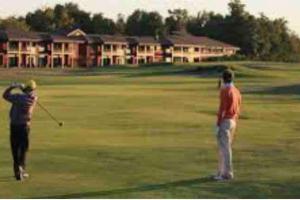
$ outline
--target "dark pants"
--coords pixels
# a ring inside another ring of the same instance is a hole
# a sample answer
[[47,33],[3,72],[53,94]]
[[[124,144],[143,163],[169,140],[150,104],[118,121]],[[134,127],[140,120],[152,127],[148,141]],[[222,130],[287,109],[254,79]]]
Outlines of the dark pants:
[[18,179],[20,178],[20,168],[21,166],[24,170],[25,169],[26,161],[26,154],[28,150],[29,144],[29,137],[30,127],[27,125],[17,125],[11,124],[10,129],[11,133],[10,138],[12,155],[13,157],[13,161],[15,177]]

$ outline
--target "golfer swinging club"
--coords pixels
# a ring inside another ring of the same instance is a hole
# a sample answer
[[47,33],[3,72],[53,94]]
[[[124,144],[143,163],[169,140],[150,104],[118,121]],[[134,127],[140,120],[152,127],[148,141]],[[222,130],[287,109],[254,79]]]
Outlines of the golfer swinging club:
[[232,145],[234,137],[236,126],[237,121],[239,117],[240,112],[241,100],[241,95],[239,90],[235,87],[233,83],[234,77],[234,72],[230,70],[225,70],[222,75],[222,79],[224,84],[220,91],[220,103],[217,122],[217,138],[219,149],[219,164],[217,176],[213,176],[215,180],[224,181],[232,179],[234,178],[232,163]]
[[[37,86],[34,80],[30,80],[26,85],[17,83],[13,84],[4,91],[3,98],[9,102],[13,104],[10,111],[10,137],[11,147],[13,159],[13,166],[15,178],[20,181],[30,176],[25,172],[26,156],[27,151],[29,146],[29,140],[30,124],[34,107],[37,101],[37,97],[34,92]],[[14,94],[11,92],[15,89],[19,89],[23,92]]]

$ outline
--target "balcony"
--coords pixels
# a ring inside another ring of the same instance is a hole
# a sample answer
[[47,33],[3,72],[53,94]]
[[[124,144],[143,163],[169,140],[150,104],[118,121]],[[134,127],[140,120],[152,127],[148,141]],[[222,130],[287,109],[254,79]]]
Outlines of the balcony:
[[54,47],[53,52],[58,53],[62,53],[62,48],[55,48]]

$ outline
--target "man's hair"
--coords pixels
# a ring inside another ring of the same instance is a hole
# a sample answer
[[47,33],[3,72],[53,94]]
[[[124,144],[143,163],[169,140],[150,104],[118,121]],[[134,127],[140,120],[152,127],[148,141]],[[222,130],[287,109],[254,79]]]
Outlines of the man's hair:
[[33,92],[33,90],[31,88],[27,87],[22,89],[23,92],[28,94],[29,93]]
[[233,82],[234,78],[234,72],[232,70],[228,69],[227,69],[223,72],[222,76],[224,83],[229,83]]

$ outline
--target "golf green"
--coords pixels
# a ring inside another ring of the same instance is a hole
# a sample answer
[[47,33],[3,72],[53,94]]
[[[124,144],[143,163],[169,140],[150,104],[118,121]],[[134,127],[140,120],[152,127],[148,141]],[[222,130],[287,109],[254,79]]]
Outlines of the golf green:
[[[13,177],[12,162],[9,143],[8,114],[10,105],[2,99],[0,106],[0,198],[7,198],[300,198],[300,80],[300,64],[251,62],[205,63],[197,65],[177,65],[133,67],[120,67],[64,70],[58,69],[0,69],[0,88],[2,92],[11,82],[32,79],[37,80],[39,101],[60,121],[64,121],[64,126],[60,127],[40,108],[36,106],[30,137],[30,150],[28,158],[28,170],[31,178],[23,182],[16,182]],[[234,160],[235,180],[228,182],[214,182],[205,178],[215,172],[217,164],[217,152],[214,128],[218,103],[217,77],[218,71],[224,65],[232,66],[236,73],[236,86],[241,89],[243,96],[242,116],[239,122],[237,135],[234,145]]]

